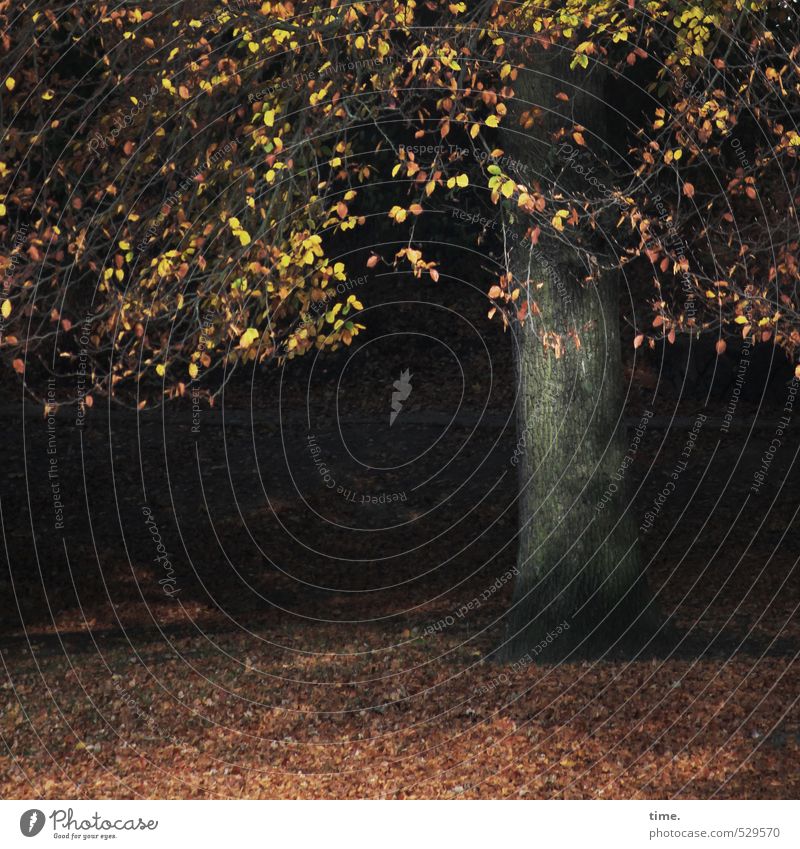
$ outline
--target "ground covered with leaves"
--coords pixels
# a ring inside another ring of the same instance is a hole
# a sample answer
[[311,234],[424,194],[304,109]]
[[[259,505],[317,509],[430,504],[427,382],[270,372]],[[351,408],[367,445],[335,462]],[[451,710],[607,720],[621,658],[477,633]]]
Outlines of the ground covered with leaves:
[[[798,526],[797,429],[790,422],[756,497],[750,490],[780,422],[785,384],[778,380],[771,398],[743,394],[726,428],[726,398],[677,398],[664,391],[667,370],[655,362],[632,380],[626,415],[634,427],[646,409],[654,413],[628,474],[641,522],[680,460],[699,415],[706,415],[675,490],[641,538],[648,578],[668,626],[669,638],[633,657],[609,656],[554,665],[543,650],[534,663],[500,666],[491,655],[505,637],[503,616],[511,603],[517,527],[512,380],[506,359],[491,372],[464,354],[462,382],[445,356],[394,343],[354,366],[327,360],[314,392],[303,392],[311,363],[235,385],[215,410],[192,411],[190,401],[145,414],[95,410],[82,430],[61,410],[50,430],[39,409],[12,420],[0,508],[8,569],[0,578],[3,599],[0,794],[6,798],[357,798],[785,798],[800,793]],[[54,432],[66,530],[55,531],[47,448]],[[390,428],[388,392],[405,367],[417,389]],[[168,554],[160,562],[153,527]]]

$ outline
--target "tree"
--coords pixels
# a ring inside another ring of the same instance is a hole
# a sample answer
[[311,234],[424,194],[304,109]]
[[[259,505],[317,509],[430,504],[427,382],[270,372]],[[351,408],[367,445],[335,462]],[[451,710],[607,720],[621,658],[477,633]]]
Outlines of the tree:
[[[518,383],[518,432],[525,435],[527,448],[519,465],[519,572],[503,655],[513,660],[558,632],[558,642],[548,647],[547,660],[576,653],[601,653],[615,647],[640,648],[657,630],[658,623],[642,571],[635,521],[622,476],[628,446],[623,423],[624,393],[619,324],[620,266],[614,243],[603,235],[612,224],[599,212],[597,231],[563,240],[540,234],[535,245],[519,230],[507,259],[512,281],[523,289],[524,312],[511,316]],[[605,68],[590,74],[569,68],[572,52],[555,47],[518,72],[510,127],[520,127],[525,112],[538,104],[555,104],[558,93],[566,91],[570,110],[582,117],[580,135],[601,142],[609,137],[609,98]],[[591,167],[585,167],[586,154],[576,169],[571,158],[575,143],[550,143],[564,124],[558,112],[544,115],[528,129],[504,131],[502,147],[538,177],[554,197],[561,196],[568,215],[559,217],[556,230],[568,223],[582,193],[591,198],[592,209],[602,209],[603,197],[580,184],[589,175],[598,177],[598,185],[616,186],[601,154],[593,157]]]
[[529,4],[428,2],[424,4],[254,3],[240,0],[159,10],[91,2],[35,11],[2,1],[4,135],[0,167],[0,224],[5,247],[2,353],[35,394],[30,366],[64,375],[62,394],[86,406],[98,392],[141,405],[201,388],[212,401],[227,377],[242,363],[275,361],[351,344],[361,331],[359,298],[335,288],[357,270],[330,258],[337,240],[365,225],[378,212],[397,227],[398,249],[368,256],[366,264],[409,264],[416,276],[439,277],[441,262],[415,225],[436,207],[485,212],[504,259],[488,292],[491,316],[508,326],[519,366],[521,473],[520,571],[505,656],[517,657],[565,616],[571,626],[550,657],[574,650],[590,654],[646,642],[657,624],[641,573],[635,527],[622,487],[611,487],[625,461],[618,293],[626,286],[635,348],[681,334],[714,336],[721,354],[730,335],[779,346],[794,356],[800,341],[797,284],[798,27],[791,3],[711,0],[700,4],[652,0],[642,6],[583,0]]

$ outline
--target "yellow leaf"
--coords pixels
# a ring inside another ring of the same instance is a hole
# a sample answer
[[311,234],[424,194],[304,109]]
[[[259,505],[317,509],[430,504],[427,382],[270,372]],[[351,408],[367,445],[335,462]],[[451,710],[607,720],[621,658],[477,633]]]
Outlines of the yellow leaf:
[[6,208],[5,204],[1,203],[0,204],[0,217],[2,217],[6,215]]
[[188,371],[191,378],[194,379],[198,376],[198,368],[195,363],[191,363],[188,368]]
[[8,318],[12,311],[12,306],[11,301],[7,299],[3,301],[1,310],[3,318]]
[[497,115],[492,115],[487,118],[485,122],[487,126],[494,128],[498,127],[499,123],[499,119]]
[[163,377],[165,374],[165,366],[162,364],[158,364],[156,367],[156,372],[159,376]]
[[456,178],[455,182],[458,187],[463,188],[467,187],[469,184],[469,180],[467,174],[459,174]]
[[259,332],[254,328],[248,328],[240,339],[240,347],[248,349],[259,336]]
[[14,88],[16,84],[16,80],[12,77],[8,77],[5,81],[5,85],[8,91],[13,91]]
[[510,198],[512,197],[515,187],[514,182],[510,180],[505,182],[501,188],[501,192],[505,198]]

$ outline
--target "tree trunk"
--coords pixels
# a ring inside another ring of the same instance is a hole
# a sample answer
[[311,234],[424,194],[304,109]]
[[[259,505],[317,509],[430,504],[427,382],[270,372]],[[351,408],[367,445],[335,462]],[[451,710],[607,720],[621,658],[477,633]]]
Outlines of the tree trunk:
[[[609,274],[596,285],[583,285],[566,262],[554,267],[538,262],[533,278],[545,282],[536,299],[542,315],[517,324],[513,335],[518,383],[518,450],[515,457],[519,473],[519,529],[518,572],[503,657],[512,660],[529,654],[547,663],[569,656],[596,656],[614,648],[626,651],[640,648],[654,632],[655,618],[640,561],[636,521],[626,494],[627,470],[624,461],[629,446],[625,437],[618,313],[618,281]],[[559,356],[542,342],[548,333],[568,340]],[[580,341],[580,348],[569,338],[574,331]]]
[[[513,338],[518,380],[518,444],[514,460],[520,473],[518,573],[506,639],[499,656],[506,660],[527,659],[545,662],[641,649],[657,628],[657,617],[641,569],[636,520],[626,494],[627,470],[623,462],[629,446],[623,423],[624,404],[619,325],[619,271],[607,272],[590,282],[587,254],[545,232],[536,247],[518,238],[509,263],[516,285],[527,287],[529,300],[538,306],[514,326]],[[538,104],[552,109],[557,91],[568,91],[575,121],[588,128],[587,136],[603,138],[605,116],[601,78],[590,75],[577,81],[557,54],[531,72],[522,73],[515,88],[520,112]],[[567,194],[581,179],[555,159],[549,136],[557,117],[551,115],[526,134],[509,129],[504,148]],[[570,78],[580,87],[572,90]]]

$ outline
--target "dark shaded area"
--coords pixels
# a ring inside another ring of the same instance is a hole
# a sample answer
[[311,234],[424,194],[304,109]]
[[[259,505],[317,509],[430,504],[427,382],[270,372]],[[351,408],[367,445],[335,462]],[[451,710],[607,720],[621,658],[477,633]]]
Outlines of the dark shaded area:
[[[70,410],[60,410],[55,420],[57,479],[64,505],[64,530],[55,529],[48,424],[39,411],[7,418],[9,438],[1,504],[10,570],[2,577],[4,645],[9,649],[20,644],[24,627],[40,637],[53,631],[139,634],[277,628],[300,650],[315,650],[319,622],[336,622],[342,643],[365,622],[422,631],[480,593],[515,565],[517,524],[513,387],[507,339],[498,323],[485,323],[481,293],[456,282],[433,283],[385,278],[372,284],[370,332],[338,354],[289,362],[283,369],[242,375],[229,386],[220,408],[192,413],[190,398],[144,414],[94,407],[82,432]],[[796,428],[793,422],[757,496],[747,494],[780,418],[790,373],[769,348],[756,349],[740,384],[736,350],[718,359],[706,345],[680,343],[639,357],[630,376],[628,420],[634,426],[645,408],[656,412],[631,469],[637,515],[644,516],[678,460],[699,410],[708,416],[678,488],[642,540],[652,584],[675,630],[666,649],[681,655],[797,651],[797,581],[792,579],[797,538]],[[492,598],[449,628],[487,654],[500,639],[511,583],[508,579]],[[407,368],[414,388],[393,426],[388,425],[393,381]],[[148,507],[170,557],[161,562],[143,512]],[[722,426],[735,387],[738,397],[727,431]]]

